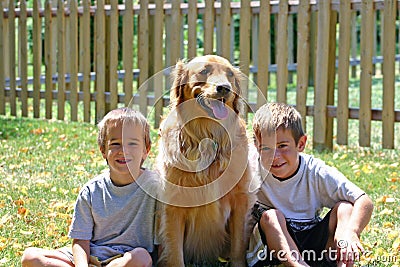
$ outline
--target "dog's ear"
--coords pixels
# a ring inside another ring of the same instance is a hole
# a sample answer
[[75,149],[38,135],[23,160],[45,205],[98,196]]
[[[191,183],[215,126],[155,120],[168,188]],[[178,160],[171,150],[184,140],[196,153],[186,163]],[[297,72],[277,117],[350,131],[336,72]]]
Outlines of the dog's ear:
[[171,106],[174,107],[178,105],[183,102],[183,91],[186,84],[188,80],[188,71],[186,65],[182,60],[178,61],[172,74],[172,88],[170,94],[170,98]]
[[235,94],[235,98],[233,102],[234,112],[235,110],[236,114],[241,114],[244,110],[244,106],[242,96],[241,83],[243,80],[243,75],[238,69],[234,69],[233,74],[234,72],[234,81],[235,91],[234,89]]

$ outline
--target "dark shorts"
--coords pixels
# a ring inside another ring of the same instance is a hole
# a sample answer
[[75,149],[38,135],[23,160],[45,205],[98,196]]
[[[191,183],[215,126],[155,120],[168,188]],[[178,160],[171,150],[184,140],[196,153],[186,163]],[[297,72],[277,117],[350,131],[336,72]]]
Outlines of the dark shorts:
[[[308,263],[313,266],[327,266],[325,265],[320,265],[321,262],[326,262],[325,257],[329,257],[325,247],[328,239],[329,229],[329,220],[331,212],[330,210],[323,219],[323,220],[315,224],[315,226],[310,229],[298,231],[292,228],[288,222],[286,224],[288,231],[290,235],[293,239],[300,251],[299,255],[292,255],[295,257],[302,256],[304,260]],[[258,227],[261,238],[265,246],[264,257],[255,265],[252,267],[257,267],[273,265],[277,265],[281,263],[279,260],[272,255],[273,254],[266,245],[267,243],[267,238],[264,233],[259,224],[258,223]]]

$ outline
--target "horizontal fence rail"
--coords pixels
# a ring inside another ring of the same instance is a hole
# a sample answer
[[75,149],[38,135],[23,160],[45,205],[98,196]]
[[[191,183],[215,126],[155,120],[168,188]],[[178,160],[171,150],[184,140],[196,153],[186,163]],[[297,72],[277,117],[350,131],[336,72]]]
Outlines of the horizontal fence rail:
[[[359,145],[371,146],[372,121],[380,121],[382,125],[382,148],[395,148],[395,130],[400,120],[399,81],[395,79],[400,70],[398,11],[400,0],[248,1],[213,1],[145,0],[137,1],[99,0],[95,1],[53,0],[14,1],[2,0],[0,11],[0,114],[53,118],[76,121],[97,121],[109,110],[122,105],[133,105],[145,115],[151,114],[156,128],[169,103],[170,74],[172,66],[180,59],[188,59],[205,54],[216,54],[226,57],[250,79],[242,84],[245,99],[248,104],[247,112],[252,112],[267,101],[278,101],[295,105],[304,118],[312,117],[313,144],[316,149],[332,148],[334,138],[340,144],[348,144],[349,125],[352,120],[358,120]],[[334,120],[337,128],[334,136]]]

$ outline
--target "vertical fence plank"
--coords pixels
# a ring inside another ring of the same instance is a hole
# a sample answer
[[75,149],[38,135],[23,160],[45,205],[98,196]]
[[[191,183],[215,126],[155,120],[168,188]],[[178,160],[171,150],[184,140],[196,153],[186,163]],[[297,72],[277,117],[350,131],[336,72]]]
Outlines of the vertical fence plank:
[[[159,127],[163,109],[164,104],[163,97],[163,75],[162,71],[163,67],[163,42],[160,40],[163,40],[163,21],[164,17],[163,0],[156,0],[156,8],[154,22],[154,40],[156,40],[154,47],[154,74],[155,72],[154,81],[154,89],[155,103],[154,110],[155,108],[154,117],[155,115],[154,122],[155,122],[154,127],[157,128]],[[191,49],[188,47],[189,51]]]
[[325,144],[327,133],[327,115],[328,87],[329,49],[330,12],[331,14],[330,5],[330,1],[318,1],[318,21],[317,44],[316,77],[315,81],[314,114],[314,123],[313,148],[319,150],[328,149],[326,142]]
[[105,39],[105,21],[104,0],[98,0],[97,2],[96,15],[95,13],[96,19],[95,44],[95,48],[96,80],[96,117],[99,121],[105,114],[105,102],[106,70],[106,66]]
[[259,27],[258,40],[258,77],[257,82],[259,90],[257,94],[257,109],[266,102],[268,98],[268,78],[270,51],[270,5],[269,1],[261,1],[260,4]]
[[72,121],[77,121],[78,119],[78,59],[78,17],[77,0],[69,0],[70,17],[69,20],[70,27],[69,28],[69,42],[70,52],[68,61],[70,62],[70,70],[69,68],[70,76],[70,94],[71,118]]
[[[0,90],[0,113],[1,115],[5,115],[5,100],[6,102],[5,94],[5,68],[5,64],[0,64],[0,88],[4,88],[3,90]],[[4,41],[5,37],[3,33],[4,33],[4,12],[3,5],[4,4],[0,3],[0,58],[5,59],[4,46]]]
[[18,39],[19,53],[19,65],[18,63],[19,70],[21,94],[21,112],[23,117],[28,117],[28,85],[27,83],[28,77],[27,69],[28,63],[27,52],[28,54],[27,47],[28,42],[27,33],[27,8],[25,0],[20,0],[20,12],[18,32],[19,40]]
[[118,49],[118,18],[118,0],[111,0],[111,4],[110,21],[109,25],[110,29],[110,43],[108,46],[108,51],[110,59],[109,64],[109,85],[108,85],[110,93],[110,109],[114,109],[117,108],[118,102]]
[[132,100],[133,92],[133,43],[133,1],[125,1],[125,12],[123,18],[123,37],[122,35],[123,43],[122,51],[123,55],[123,69],[125,70],[125,74],[123,82],[124,94],[125,95],[124,102],[125,106],[128,106],[131,100]]
[[9,17],[9,35],[8,39],[10,43],[9,48],[9,57],[10,71],[9,75],[10,83],[9,81],[10,90],[10,94],[9,98],[10,104],[10,112],[12,116],[17,116],[16,103],[16,68],[17,64],[16,59],[16,35],[15,30],[16,32],[15,25],[15,6],[14,1],[9,1],[9,11],[8,9]]
[[40,16],[40,11],[41,5],[39,0],[35,0],[33,4],[33,46],[32,50],[33,56],[33,114],[34,118],[40,118],[40,102],[41,80],[42,55],[42,20]]
[[221,56],[226,57],[224,58],[230,59],[231,41],[230,37],[231,35],[231,10],[230,1],[222,1],[221,4],[221,30],[220,34],[221,46]]
[[180,6],[180,0],[172,0],[172,7],[170,19],[170,24],[166,27],[169,27],[170,41],[169,43],[168,41],[169,47],[168,51],[170,55],[169,62],[167,60],[167,65],[175,65],[177,61],[180,57],[181,45],[180,35],[182,22],[182,18]]
[[90,29],[90,0],[82,0],[83,9],[83,13],[80,19],[81,43],[80,51],[80,55],[79,59],[81,64],[81,71],[83,76],[83,80],[81,84],[81,90],[83,93],[83,114],[85,122],[90,122],[91,112],[91,104],[90,81],[91,83],[90,77],[91,65],[85,62],[91,62],[90,37],[91,36]]
[[148,0],[143,0],[140,2],[139,27],[139,32],[138,36],[139,40],[138,51],[138,63],[140,71],[139,76],[139,84],[140,92],[139,90],[140,100],[140,110],[143,115],[147,117],[147,101],[148,87],[146,81],[148,77],[149,66],[148,65],[148,58],[149,54],[148,49],[149,43],[148,38],[149,40],[148,7]]
[[394,110],[395,88],[395,51],[396,19],[397,1],[393,0],[385,0],[385,6],[383,14],[384,18],[384,32],[382,45],[386,49],[383,49],[383,100],[382,123],[382,133],[383,137],[382,144],[383,148],[394,148]]
[[[337,34],[336,31],[337,15],[337,11],[331,10],[330,14],[329,27],[329,41],[328,64],[328,74],[327,79],[328,77],[327,83],[328,81],[327,88],[327,106],[334,106],[335,87],[336,65],[336,38]],[[326,130],[325,145],[327,149],[332,150],[333,146],[333,118],[327,115],[327,123]]]
[[[356,59],[357,58],[358,50],[358,43],[357,24],[357,13],[356,11],[352,13],[351,20],[351,57],[352,59]],[[357,66],[355,65],[354,64],[351,68],[351,77],[353,78],[357,77]]]
[[351,7],[351,3],[347,0],[340,0],[339,25],[339,43],[338,70],[338,84],[337,119],[337,143],[344,145],[348,143],[348,128],[349,106],[348,91],[349,83],[349,63],[351,39],[351,20],[352,16]]
[[309,71],[309,61],[310,45],[309,41],[310,27],[310,5],[309,0],[301,0],[299,3],[298,15],[297,28],[297,83],[296,104],[296,108],[302,116],[303,120],[303,127],[306,131],[306,106],[308,85]]
[[[241,70],[243,74],[247,77],[249,76],[250,56],[250,49],[251,27],[251,13],[250,0],[241,0],[240,19],[240,29],[239,38],[241,50],[240,48],[240,60]],[[241,83],[241,88],[244,99],[246,102],[248,99],[248,79],[243,79]],[[247,107],[244,111],[245,116],[247,116]]]
[[57,57],[58,89],[57,102],[58,108],[58,112],[57,116],[58,120],[63,120],[65,116],[65,62],[66,58],[65,51],[65,25],[64,8],[64,4],[63,0],[58,0],[57,17]]
[[286,90],[288,78],[288,70],[287,66],[288,60],[288,33],[287,29],[288,23],[288,0],[280,0],[279,3],[278,28],[277,41],[277,98],[277,102],[281,102],[286,103]]
[[46,116],[45,114],[46,119],[52,119],[52,102],[53,98],[52,94],[53,86],[53,45],[53,30],[52,11],[52,7],[51,0],[46,0],[45,5],[45,36],[44,38],[45,52],[44,58],[45,56],[45,108]]
[[212,0],[205,0],[205,10],[203,23],[204,27],[204,54],[212,54],[213,52],[214,32],[214,20],[215,22],[214,1]]
[[197,11],[197,0],[189,0],[188,3],[188,14],[187,18],[188,22],[188,58],[192,58],[196,56],[197,54],[197,16],[198,18]]
[[361,51],[360,49],[361,57],[360,92],[360,100],[359,123],[359,146],[370,146],[371,128],[371,102],[372,74],[373,68],[372,64],[373,44],[373,25],[374,21],[373,10],[373,0],[363,0],[362,3],[361,36]]

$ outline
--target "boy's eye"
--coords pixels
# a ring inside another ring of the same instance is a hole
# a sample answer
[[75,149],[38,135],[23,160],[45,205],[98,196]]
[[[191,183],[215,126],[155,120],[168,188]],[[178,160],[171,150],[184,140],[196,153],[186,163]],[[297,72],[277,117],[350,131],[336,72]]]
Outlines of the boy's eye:
[[269,151],[272,149],[270,148],[265,146],[261,146],[263,147],[260,147],[260,151]]

